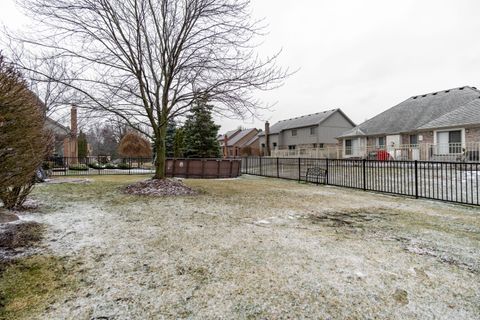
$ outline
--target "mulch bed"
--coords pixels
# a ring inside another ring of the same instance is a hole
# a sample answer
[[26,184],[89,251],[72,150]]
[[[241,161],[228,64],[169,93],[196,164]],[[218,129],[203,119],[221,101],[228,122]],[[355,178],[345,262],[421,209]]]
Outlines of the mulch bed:
[[198,192],[185,185],[182,181],[174,179],[165,179],[161,180],[155,179],[151,179],[149,180],[143,181],[127,186],[124,191],[125,193],[134,195],[155,196],[177,196],[194,195],[198,194]]

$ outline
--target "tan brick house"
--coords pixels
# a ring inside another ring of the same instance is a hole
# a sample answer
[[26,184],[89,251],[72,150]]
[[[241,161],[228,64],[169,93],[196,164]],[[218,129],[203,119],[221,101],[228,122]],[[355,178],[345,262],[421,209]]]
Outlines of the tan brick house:
[[474,87],[466,86],[412,97],[372,118],[344,133],[339,137],[342,147],[342,154],[344,158],[376,158],[381,150],[387,152],[390,159],[405,160],[479,161],[480,141],[480,91]]
[[222,151],[224,157],[235,157],[247,155],[260,155],[260,146],[258,136],[259,130],[255,128],[250,129],[238,129],[230,131],[225,134],[218,137],[218,140],[221,147]]

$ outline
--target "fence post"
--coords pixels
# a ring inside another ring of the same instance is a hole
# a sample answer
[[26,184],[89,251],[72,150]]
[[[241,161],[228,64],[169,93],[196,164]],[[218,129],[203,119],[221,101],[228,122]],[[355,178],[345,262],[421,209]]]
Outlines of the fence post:
[[248,167],[248,163],[249,157],[247,157],[249,156],[245,157],[245,173],[248,174],[249,174]]
[[277,174],[277,178],[279,178],[279,159],[277,156],[276,161],[276,166]]
[[326,158],[326,174],[325,181],[326,185],[329,185],[329,160],[330,159]]
[[366,187],[366,159],[363,159],[363,189],[365,192],[367,188]]
[[262,158],[260,155],[259,160],[260,174],[261,177],[262,175]]
[[301,158],[298,158],[298,180],[301,181]]
[[418,160],[415,160],[415,196],[417,200],[419,197],[419,192],[418,188],[419,184],[418,177]]

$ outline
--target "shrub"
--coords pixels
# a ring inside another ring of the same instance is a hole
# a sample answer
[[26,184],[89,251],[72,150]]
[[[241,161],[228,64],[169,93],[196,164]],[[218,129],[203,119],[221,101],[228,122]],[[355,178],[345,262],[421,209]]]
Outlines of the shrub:
[[118,150],[119,154],[123,157],[138,158],[151,158],[152,154],[152,148],[150,142],[138,133],[131,131],[124,135],[119,144]]
[[40,168],[50,145],[50,140],[44,128],[44,119],[41,104],[35,96],[28,88],[25,81],[17,70],[5,61],[4,57],[0,53],[0,161],[1,165],[0,174],[0,198],[6,209],[13,209],[17,207],[21,207],[32,189],[35,182],[36,170]]
[[98,163],[90,163],[88,166],[93,169],[99,169],[97,170],[105,169],[105,165]]
[[54,168],[54,162],[52,161],[45,161],[44,163],[43,161],[42,168],[45,170],[50,170]]
[[117,169],[117,165],[113,163],[107,163],[106,165],[105,163],[105,168],[108,169]]
[[131,165],[127,163],[121,163],[117,165],[117,167],[118,169],[127,170],[131,169]]
[[89,167],[85,164],[73,164],[69,166],[69,170],[76,171],[88,171],[89,169]]

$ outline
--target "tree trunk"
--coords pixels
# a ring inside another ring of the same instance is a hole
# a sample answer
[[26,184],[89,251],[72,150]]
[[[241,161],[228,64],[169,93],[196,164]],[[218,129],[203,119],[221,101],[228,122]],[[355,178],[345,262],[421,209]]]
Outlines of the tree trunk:
[[159,136],[155,140],[155,150],[156,154],[155,161],[155,174],[153,179],[166,179],[166,150],[165,146],[166,130],[166,125],[159,128]]

